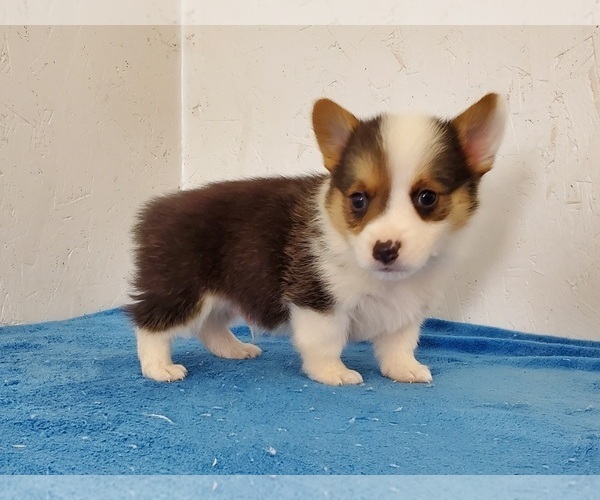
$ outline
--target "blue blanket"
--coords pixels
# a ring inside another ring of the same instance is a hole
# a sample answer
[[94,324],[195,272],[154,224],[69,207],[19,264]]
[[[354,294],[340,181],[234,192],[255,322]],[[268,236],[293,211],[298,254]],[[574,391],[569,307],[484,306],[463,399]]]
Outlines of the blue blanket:
[[[366,383],[360,386],[333,388],[312,382],[301,374],[299,360],[287,338],[260,337],[257,342],[264,351],[259,359],[243,361],[222,360],[209,355],[196,340],[178,340],[174,346],[174,359],[186,365],[190,376],[182,382],[163,384],[143,379],[137,362],[133,329],[119,309],[65,321],[1,328],[0,393],[0,474],[600,474],[600,343],[530,335],[431,319],[425,324],[418,358],[432,367],[433,385],[400,385],[380,376],[369,345],[354,344],[345,351],[345,362],[362,373]],[[249,336],[248,329],[238,328],[238,336]]]

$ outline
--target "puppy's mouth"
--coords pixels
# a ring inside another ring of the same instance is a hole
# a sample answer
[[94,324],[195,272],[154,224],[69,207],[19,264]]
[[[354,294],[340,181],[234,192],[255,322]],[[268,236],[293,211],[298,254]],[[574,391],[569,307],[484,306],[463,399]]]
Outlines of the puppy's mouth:
[[387,280],[399,280],[407,277],[413,274],[417,269],[417,268],[395,265],[397,266],[383,266],[373,269],[375,275],[382,279]]
[[431,256],[418,266],[411,266],[397,262],[393,264],[376,266],[372,269],[375,275],[384,280],[400,280],[411,276],[428,265],[429,262],[435,258],[435,256]]

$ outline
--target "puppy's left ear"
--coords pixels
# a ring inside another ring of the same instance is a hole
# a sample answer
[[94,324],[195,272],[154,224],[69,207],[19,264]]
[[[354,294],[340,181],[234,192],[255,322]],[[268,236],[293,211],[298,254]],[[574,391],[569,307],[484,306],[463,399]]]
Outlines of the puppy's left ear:
[[504,133],[507,111],[507,107],[503,98],[494,92],[485,96],[451,121],[457,132],[462,147],[466,155],[469,166],[474,175],[482,176],[491,169]]

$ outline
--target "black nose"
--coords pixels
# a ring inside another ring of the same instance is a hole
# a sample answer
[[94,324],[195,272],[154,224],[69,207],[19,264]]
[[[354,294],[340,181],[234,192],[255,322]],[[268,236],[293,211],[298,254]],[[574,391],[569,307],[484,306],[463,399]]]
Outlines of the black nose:
[[402,244],[399,241],[393,242],[389,240],[385,242],[378,240],[373,248],[373,258],[387,265],[397,259],[398,255],[398,251]]

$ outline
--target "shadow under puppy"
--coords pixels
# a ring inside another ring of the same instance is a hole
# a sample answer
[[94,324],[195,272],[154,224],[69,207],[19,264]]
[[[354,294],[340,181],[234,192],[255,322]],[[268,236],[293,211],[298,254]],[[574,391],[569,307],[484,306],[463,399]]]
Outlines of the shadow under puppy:
[[153,200],[143,208],[134,232],[136,246],[133,302],[126,308],[137,328],[137,347],[143,375],[161,382],[184,379],[187,369],[171,360],[171,340],[177,333],[193,333],[214,355],[232,359],[254,358],[262,352],[257,346],[239,341],[228,328],[237,317],[269,331],[290,325],[293,342],[302,357],[303,371],[313,380],[330,385],[361,384],[361,374],[345,366],[340,357],[348,341],[371,341],[383,375],[400,382],[431,382],[430,370],[414,358],[420,327],[432,297],[439,289],[448,265],[449,244],[476,209],[479,180],[491,168],[504,131],[506,108],[497,94],[488,94],[452,120],[420,115],[382,115],[363,121],[327,98],[315,102],[312,117],[314,130],[328,174],[292,178],[276,177],[215,183],[199,189],[182,191]]

